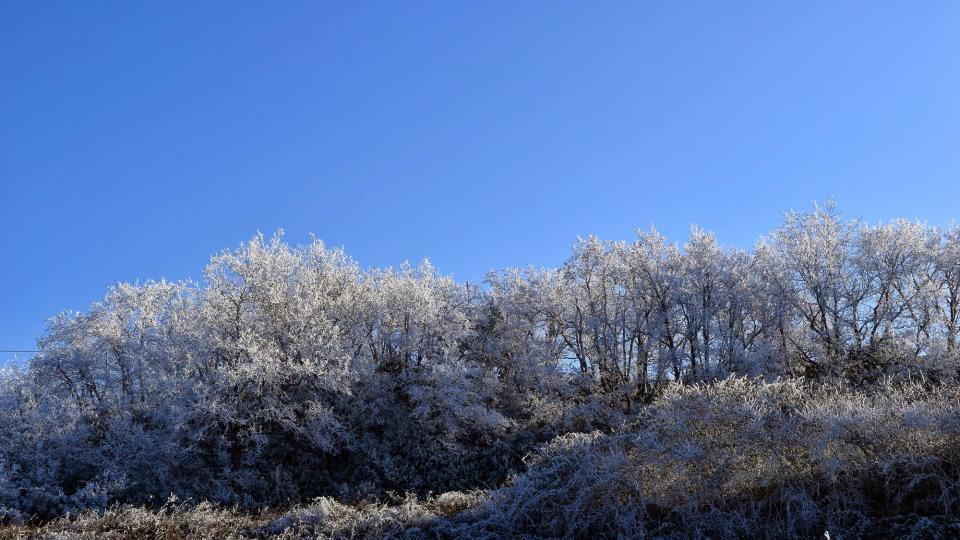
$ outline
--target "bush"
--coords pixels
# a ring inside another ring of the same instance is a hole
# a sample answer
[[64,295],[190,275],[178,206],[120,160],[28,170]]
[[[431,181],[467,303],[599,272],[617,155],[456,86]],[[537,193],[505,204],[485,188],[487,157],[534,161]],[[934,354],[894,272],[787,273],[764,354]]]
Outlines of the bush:
[[670,387],[625,430],[614,434],[570,435],[558,438],[529,461],[529,470],[503,489],[493,492],[488,517],[477,522],[490,533],[541,537],[775,537],[808,538],[822,535],[826,531],[851,537],[882,536],[914,527],[948,537],[950,530],[960,530],[960,462],[960,390],[955,386],[926,386],[918,383],[886,384],[868,392],[842,391],[839,387],[791,381],[764,383],[741,378],[730,378],[713,384]]

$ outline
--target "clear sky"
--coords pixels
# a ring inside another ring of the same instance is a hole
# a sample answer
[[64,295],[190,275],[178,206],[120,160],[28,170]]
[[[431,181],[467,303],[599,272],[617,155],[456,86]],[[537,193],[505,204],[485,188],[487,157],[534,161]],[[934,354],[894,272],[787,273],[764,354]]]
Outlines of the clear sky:
[[0,3],[0,348],[32,348],[48,317],[64,309],[84,309],[115,281],[198,278],[210,254],[281,226],[292,244],[306,242],[310,233],[345,249],[364,266],[387,266],[429,257],[439,269],[463,280],[479,280],[490,267],[560,264],[578,234],[621,240],[652,224],[681,241],[692,222],[716,232],[723,242],[746,247],[779,222],[782,212],[833,195],[845,214],[873,221],[903,216],[943,225],[960,215],[960,7],[959,2],[452,2],[53,2],[8,0]]

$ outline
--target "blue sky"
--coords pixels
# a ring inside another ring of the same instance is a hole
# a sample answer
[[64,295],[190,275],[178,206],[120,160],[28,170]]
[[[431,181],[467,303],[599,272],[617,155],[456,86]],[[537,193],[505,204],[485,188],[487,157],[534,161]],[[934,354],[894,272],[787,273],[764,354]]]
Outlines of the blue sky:
[[64,309],[84,309],[115,281],[196,278],[212,253],[281,226],[292,243],[304,243],[311,233],[346,250],[364,266],[385,266],[428,257],[442,270],[464,280],[479,280],[490,267],[560,264],[578,234],[621,240],[652,224],[681,241],[692,222],[714,231],[725,242],[746,247],[778,223],[783,211],[834,195],[845,214],[873,221],[901,216],[948,224],[960,210],[960,2],[279,2],[6,2],[0,8],[0,348],[32,348],[47,318]]

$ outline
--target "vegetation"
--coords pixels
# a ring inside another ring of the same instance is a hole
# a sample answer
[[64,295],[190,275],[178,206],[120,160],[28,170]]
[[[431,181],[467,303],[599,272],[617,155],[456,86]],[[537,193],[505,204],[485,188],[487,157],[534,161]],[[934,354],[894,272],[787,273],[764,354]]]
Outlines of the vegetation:
[[830,205],[787,215],[783,225],[747,251],[721,247],[711,234],[695,228],[682,248],[654,231],[640,232],[632,243],[581,239],[561,269],[492,272],[483,288],[441,276],[429,265],[363,271],[343,253],[318,242],[295,248],[259,237],[211,259],[203,282],[119,284],[87,312],[54,318],[29,366],[0,378],[0,537],[403,538],[786,537],[885,537],[948,538],[960,535],[960,350],[960,231],[904,221],[873,225],[842,219]]

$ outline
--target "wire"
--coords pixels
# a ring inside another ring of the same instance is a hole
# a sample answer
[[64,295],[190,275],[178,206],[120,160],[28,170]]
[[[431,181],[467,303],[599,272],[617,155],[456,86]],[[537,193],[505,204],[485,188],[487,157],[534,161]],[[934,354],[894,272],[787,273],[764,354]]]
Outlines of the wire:
[[38,350],[8,350],[0,349],[0,353],[36,353],[41,352]]

